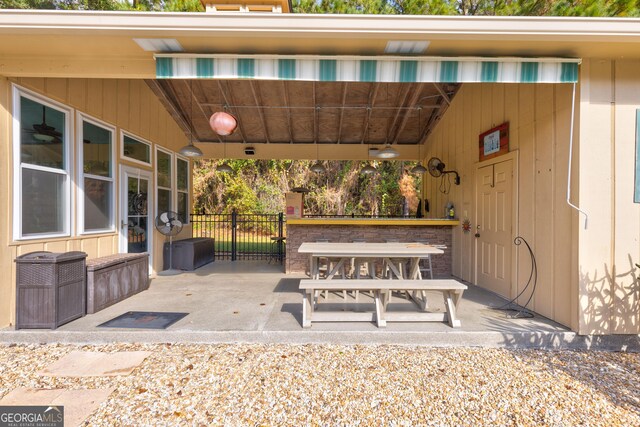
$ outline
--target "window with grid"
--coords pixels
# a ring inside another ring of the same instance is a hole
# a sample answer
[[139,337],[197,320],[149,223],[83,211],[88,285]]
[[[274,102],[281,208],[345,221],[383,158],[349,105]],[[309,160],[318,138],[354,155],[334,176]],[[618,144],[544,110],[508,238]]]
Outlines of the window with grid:
[[173,188],[172,177],[172,166],[173,158],[171,153],[157,147],[156,152],[156,186],[157,190],[156,215],[168,211],[173,211],[172,186]]
[[113,156],[114,138],[114,128],[84,116],[80,115],[81,125],[79,139],[81,158],[80,162],[82,166],[80,183],[82,195],[80,199],[80,221],[81,232],[87,233],[114,230],[115,225],[114,198]]
[[14,235],[14,239],[70,235],[70,162],[68,133],[70,111],[52,101],[32,94],[14,86],[14,99],[16,104],[14,110],[14,165],[18,175],[15,180],[14,195]]

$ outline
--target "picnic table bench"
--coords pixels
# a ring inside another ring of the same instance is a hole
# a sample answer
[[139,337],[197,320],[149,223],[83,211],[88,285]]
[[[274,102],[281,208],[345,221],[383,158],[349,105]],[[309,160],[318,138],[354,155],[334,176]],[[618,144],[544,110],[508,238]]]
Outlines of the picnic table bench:
[[[300,288],[303,292],[303,327],[310,327],[312,321],[322,322],[359,321],[375,321],[378,327],[385,327],[387,321],[407,322],[424,321],[447,321],[451,327],[460,327],[461,323],[455,314],[463,293],[467,286],[453,279],[425,280],[414,280],[344,279],[323,280],[319,279],[301,279]],[[353,291],[373,291],[376,312],[315,311],[315,298],[316,292],[325,290],[332,291],[340,290]],[[387,312],[387,308],[391,291],[408,291],[413,293],[412,297],[418,304],[422,311],[416,312]],[[446,313],[423,312],[427,309],[425,291],[439,291],[443,294]]]

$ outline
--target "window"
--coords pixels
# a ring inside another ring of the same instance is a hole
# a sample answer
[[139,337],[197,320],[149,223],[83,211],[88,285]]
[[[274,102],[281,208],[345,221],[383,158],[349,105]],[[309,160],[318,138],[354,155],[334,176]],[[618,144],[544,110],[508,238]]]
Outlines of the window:
[[114,230],[115,217],[114,206],[114,164],[113,157],[115,128],[78,113],[79,168],[81,176],[79,182],[81,193],[79,200],[79,226],[81,232],[88,233]]
[[176,156],[176,173],[177,205],[177,212],[180,219],[184,224],[188,223],[190,218],[189,217],[189,164],[188,160]]
[[14,239],[60,236],[69,235],[70,223],[70,177],[69,145],[68,136],[70,110],[61,105],[14,86],[14,169],[16,173],[14,184]]
[[148,166],[151,166],[151,143],[142,140],[129,134],[122,132],[122,141],[121,148],[122,146],[121,156],[130,161]]
[[156,172],[157,204],[156,215],[166,211],[172,211],[173,202],[172,195],[172,167],[173,159],[172,154],[157,147],[156,152]]

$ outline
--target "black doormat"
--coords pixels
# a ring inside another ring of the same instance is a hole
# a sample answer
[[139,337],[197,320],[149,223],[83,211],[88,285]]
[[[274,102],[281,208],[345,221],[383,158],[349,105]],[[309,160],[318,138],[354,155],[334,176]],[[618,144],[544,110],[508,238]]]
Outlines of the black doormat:
[[122,328],[164,329],[165,329],[188,315],[188,313],[172,312],[146,312],[130,311],[97,326],[99,327]]

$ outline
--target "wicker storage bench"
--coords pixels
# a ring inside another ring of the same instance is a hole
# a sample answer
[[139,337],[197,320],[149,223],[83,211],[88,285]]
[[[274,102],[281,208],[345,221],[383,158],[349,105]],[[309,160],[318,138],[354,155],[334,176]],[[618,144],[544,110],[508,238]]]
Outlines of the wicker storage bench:
[[87,314],[94,313],[149,288],[149,256],[146,252],[139,254],[118,254],[87,260],[86,264],[87,284],[87,296],[86,310]]
[[165,242],[164,246],[163,261],[164,271],[171,268],[175,269],[191,271],[209,263],[214,261],[214,257],[215,247],[213,238],[190,238],[186,239],[173,241],[172,261],[170,266],[170,247],[169,242]]
[[48,252],[33,252],[16,258],[17,270],[16,274],[17,286],[16,319],[16,329],[31,328],[49,328],[54,329],[75,319],[82,317],[85,313],[85,261],[87,254],[83,252],[54,253]]

